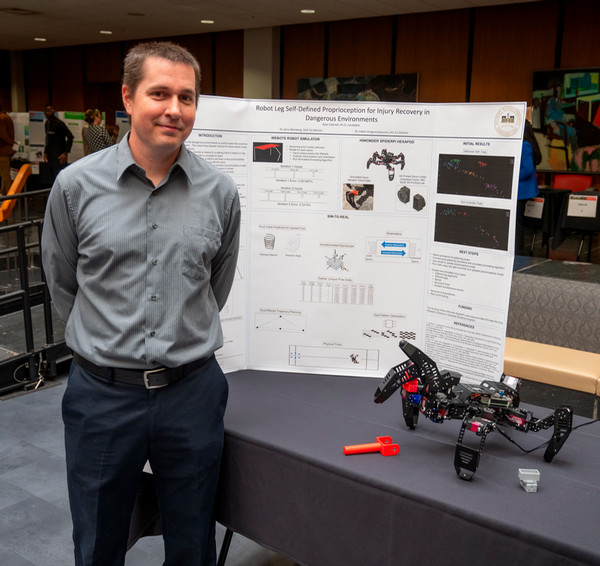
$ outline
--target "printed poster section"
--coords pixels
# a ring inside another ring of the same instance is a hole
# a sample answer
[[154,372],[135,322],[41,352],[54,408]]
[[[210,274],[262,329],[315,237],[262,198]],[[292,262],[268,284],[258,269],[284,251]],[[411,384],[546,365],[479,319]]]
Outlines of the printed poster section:
[[256,369],[381,377],[398,361],[397,345],[400,339],[419,340],[423,337],[422,305],[424,292],[426,223],[418,217],[377,216],[353,212],[316,214],[282,213],[274,217],[270,211],[253,211],[251,223],[252,273],[249,296],[249,366]]
[[497,380],[502,376],[506,322],[512,275],[514,240],[514,214],[518,169],[515,165],[520,141],[481,141],[465,140],[452,144],[445,142],[436,145],[439,152],[436,165],[435,204],[431,212],[433,216],[426,310],[426,338],[425,349],[440,367],[460,372],[463,382],[478,383],[486,379]]
[[240,239],[239,254],[233,284],[227,301],[220,314],[223,334],[223,347],[214,354],[225,373],[247,368],[246,349],[246,333],[247,283],[247,233],[248,201],[247,197],[248,169],[247,149],[250,142],[248,136],[244,134],[221,132],[210,132],[194,129],[186,142],[186,147],[233,178],[237,186],[240,199],[241,213]]
[[437,362],[439,368],[457,371],[462,374],[462,381],[468,383],[478,383],[484,380],[497,380],[502,376],[507,311],[513,260],[512,256],[500,256],[467,249],[450,250],[434,247],[429,271],[428,296],[426,307],[426,335],[425,350],[431,358]]
[[335,194],[330,189],[338,184],[339,171],[340,140],[335,137],[320,136],[264,135],[253,135],[251,145],[252,202],[254,208],[291,211],[298,210],[321,211],[336,209]]
[[429,191],[431,178],[432,141],[405,137],[349,136],[341,140],[340,168],[344,185],[344,193],[340,204],[343,210],[373,211],[377,213],[421,214],[426,215],[426,205],[429,201]]
[[[221,323],[223,334],[223,347],[214,353],[225,374],[226,373],[247,368],[246,349],[246,333],[245,326],[246,322],[247,288],[247,272],[246,268],[247,258],[245,238],[241,237],[239,253],[233,284],[226,303],[220,313]],[[245,234],[245,218],[241,224],[242,234]]]
[[238,187],[242,217],[248,214],[248,177],[250,170],[250,165],[248,155],[248,149],[252,139],[248,134],[234,132],[204,131],[195,127],[186,142],[186,147],[234,179]]

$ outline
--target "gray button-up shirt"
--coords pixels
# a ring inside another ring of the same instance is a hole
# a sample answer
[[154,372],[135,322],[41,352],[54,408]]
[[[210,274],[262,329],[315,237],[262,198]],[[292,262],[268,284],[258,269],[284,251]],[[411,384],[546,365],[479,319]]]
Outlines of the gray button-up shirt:
[[236,268],[239,240],[240,208],[238,192],[233,180],[182,146],[178,159],[156,189],[133,159],[126,136],[119,144],[80,160],[61,171],[51,191],[46,210],[42,239],[43,264],[53,302],[60,316],[66,323],[65,340],[71,349],[98,365],[128,368],[175,367],[209,355],[223,345],[219,313],[229,294]]

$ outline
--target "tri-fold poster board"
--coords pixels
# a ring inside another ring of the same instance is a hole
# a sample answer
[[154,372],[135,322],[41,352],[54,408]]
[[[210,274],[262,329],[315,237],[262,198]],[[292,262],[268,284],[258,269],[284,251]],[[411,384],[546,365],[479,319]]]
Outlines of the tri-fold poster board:
[[230,175],[236,181],[243,206],[242,235],[237,277],[222,316],[225,344],[217,355],[225,370],[254,369],[381,377],[405,358],[397,345],[403,338],[423,349],[441,368],[459,371],[467,383],[500,378],[503,370],[504,344],[514,253],[515,214],[525,103],[476,103],[454,104],[258,100],[200,97],[194,130],[186,143],[194,151]]

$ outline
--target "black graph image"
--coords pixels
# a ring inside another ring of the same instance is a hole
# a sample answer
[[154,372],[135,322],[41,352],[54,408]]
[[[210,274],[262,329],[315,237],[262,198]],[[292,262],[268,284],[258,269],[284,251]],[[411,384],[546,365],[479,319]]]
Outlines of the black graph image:
[[514,158],[509,156],[488,156],[440,154],[438,166],[438,180],[437,193],[443,194],[511,199],[514,162]]
[[499,250],[508,250],[510,210],[501,209],[483,208],[439,203],[436,208],[436,214],[434,238],[436,242],[440,242]]

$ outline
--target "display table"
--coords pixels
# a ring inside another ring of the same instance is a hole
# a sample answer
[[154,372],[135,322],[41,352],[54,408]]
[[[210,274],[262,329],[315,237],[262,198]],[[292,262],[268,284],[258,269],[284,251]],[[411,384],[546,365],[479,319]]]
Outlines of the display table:
[[523,220],[523,225],[536,230],[541,230],[542,234],[542,247],[548,247],[549,239],[554,236],[560,219],[563,203],[568,197],[571,191],[562,189],[543,188],[539,190],[538,197],[544,200],[541,218],[537,218],[525,216]]
[[[567,566],[600,564],[600,426],[599,422],[575,431],[551,464],[543,461],[543,448],[527,456],[498,433],[489,434],[479,468],[471,483],[458,478],[453,467],[455,443],[461,423],[454,421],[436,424],[422,418],[413,432],[403,424],[400,394],[377,406],[372,400],[379,380],[371,379],[255,371],[243,371],[228,375],[230,396],[226,417],[226,440],[216,518],[227,527],[306,566],[396,566],[400,564],[489,565]],[[401,448],[398,456],[385,457],[377,453],[343,456],[343,445],[374,442],[377,436],[390,436]],[[526,493],[518,482],[518,468],[536,468],[542,473],[537,493]],[[508,428],[509,435],[527,449],[535,447],[549,437],[549,432],[524,434]],[[535,408],[535,417],[545,416],[551,411]]]
[[[570,233],[575,232],[591,237],[587,256],[588,263],[590,260],[592,245],[592,238],[594,233],[600,231],[600,206],[597,205],[600,198],[600,192],[596,191],[583,191],[572,193],[562,201],[560,213],[555,233],[552,248],[556,249],[563,243]],[[591,217],[586,217],[569,215],[568,211],[569,207],[569,199],[572,195],[573,198],[579,198],[596,199],[595,215]],[[578,259],[581,252],[581,245],[578,254]]]

